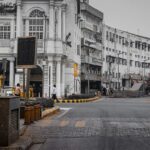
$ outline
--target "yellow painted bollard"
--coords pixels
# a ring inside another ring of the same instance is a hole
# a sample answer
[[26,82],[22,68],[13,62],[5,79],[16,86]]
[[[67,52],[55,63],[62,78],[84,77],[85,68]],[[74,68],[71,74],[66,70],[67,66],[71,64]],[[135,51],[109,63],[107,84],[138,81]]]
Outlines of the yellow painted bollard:
[[34,121],[34,106],[30,106],[31,108],[31,123],[35,122]]
[[40,119],[39,112],[39,104],[36,104],[34,107],[34,113],[35,121],[39,120]]
[[25,112],[24,117],[24,122],[25,120],[24,124],[26,125],[29,125],[31,122],[31,113],[32,109],[31,106],[26,106],[25,109],[24,114]]

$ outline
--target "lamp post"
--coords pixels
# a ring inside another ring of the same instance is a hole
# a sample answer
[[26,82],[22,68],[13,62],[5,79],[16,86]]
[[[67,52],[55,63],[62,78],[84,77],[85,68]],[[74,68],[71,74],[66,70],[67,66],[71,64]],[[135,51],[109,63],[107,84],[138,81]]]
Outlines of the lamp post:
[[117,53],[118,65],[118,77],[117,75],[118,79],[118,92],[120,88],[119,87],[119,82],[120,84],[119,80],[119,76],[120,78],[119,73],[119,55],[124,53],[122,52],[118,52],[120,53]]

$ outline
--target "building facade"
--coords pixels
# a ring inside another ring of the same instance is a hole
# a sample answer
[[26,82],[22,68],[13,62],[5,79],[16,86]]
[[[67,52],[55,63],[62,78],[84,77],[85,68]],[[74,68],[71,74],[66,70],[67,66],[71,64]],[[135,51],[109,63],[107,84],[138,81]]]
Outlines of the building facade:
[[76,76],[76,86],[74,86],[74,77],[73,73],[74,69],[73,67],[75,63],[80,69],[80,40],[79,15],[79,9],[80,5],[78,0],[38,0],[5,0],[1,2],[0,17],[0,62],[5,58],[7,59],[7,68],[5,73],[6,77],[5,85],[13,87],[17,83],[23,84],[23,73],[22,69],[16,69],[17,45],[17,38],[20,37],[36,36],[37,40],[37,67],[31,70],[30,80],[30,84],[34,89],[35,96],[51,96],[52,92],[52,86],[56,83],[58,97],[62,96],[66,93],[70,94],[75,92],[80,94],[80,88],[74,88],[79,87],[80,81],[80,76]]
[[89,1],[85,0],[82,0],[81,3],[81,49],[81,92],[84,93],[90,93],[95,92],[101,89],[101,83],[102,67],[103,43],[103,13],[89,5]]
[[110,87],[114,89],[119,89],[124,87],[127,88],[131,87],[134,83],[138,82],[142,82],[146,80],[149,76],[150,68],[150,38],[145,37],[138,35],[137,35],[124,31],[105,25],[104,32],[105,30],[104,41],[104,53],[103,58],[104,56],[103,69],[103,86],[108,87]]

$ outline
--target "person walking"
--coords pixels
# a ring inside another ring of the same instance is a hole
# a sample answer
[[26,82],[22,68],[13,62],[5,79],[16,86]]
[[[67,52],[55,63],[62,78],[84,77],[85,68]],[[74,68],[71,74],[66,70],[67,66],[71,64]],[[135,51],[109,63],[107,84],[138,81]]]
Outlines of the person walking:
[[57,93],[56,89],[56,85],[53,85],[52,95],[52,99],[57,101],[58,103],[59,101],[56,94]]
[[21,88],[19,83],[17,83],[17,86],[15,88],[15,93],[14,91],[15,96],[20,96],[21,94]]

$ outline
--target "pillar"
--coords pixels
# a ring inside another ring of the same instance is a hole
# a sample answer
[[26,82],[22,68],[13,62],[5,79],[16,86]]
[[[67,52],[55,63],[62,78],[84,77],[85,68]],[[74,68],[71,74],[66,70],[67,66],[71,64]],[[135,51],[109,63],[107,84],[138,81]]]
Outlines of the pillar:
[[53,61],[50,61],[49,64],[49,96],[50,98],[52,94],[53,84]]
[[9,74],[9,86],[12,87],[14,86],[14,60],[13,59],[11,60],[10,61]]
[[62,12],[63,24],[63,33],[62,31],[63,35],[62,34],[63,41],[65,41],[66,35],[66,20],[65,11],[64,8]]
[[52,0],[50,0],[50,4],[49,17],[49,37],[50,39],[54,39],[55,23],[54,20],[54,1]]
[[15,38],[15,19],[14,17],[11,21],[11,33],[10,38],[13,39]]
[[61,25],[62,27],[62,18],[61,11],[61,7],[59,7],[58,12],[58,20],[57,18],[58,22],[58,32],[57,36],[58,34],[58,39],[62,40],[61,39],[61,37],[62,33],[61,35],[62,30]]
[[66,95],[65,94],[65,62],[63,62],[62,65],[62,88],[61,86],[62,90],[62,96]]
[[22,25],[22,21],[21,14],[22,16],[21,9],[21,0],[17,0],[17,18],[16,29],[16,33],[17,37],[21,36]]
[[25,22],[25,36],[29,36],[29,19],[26,19]]
[[57,92],[57,96],[60,97],[61,95],[61,87],[60,89],[61,81],[61,61],[57,61],[57,65],[56,78],[56,84]]

